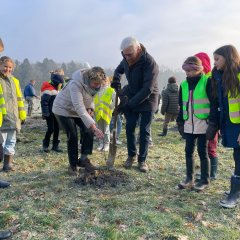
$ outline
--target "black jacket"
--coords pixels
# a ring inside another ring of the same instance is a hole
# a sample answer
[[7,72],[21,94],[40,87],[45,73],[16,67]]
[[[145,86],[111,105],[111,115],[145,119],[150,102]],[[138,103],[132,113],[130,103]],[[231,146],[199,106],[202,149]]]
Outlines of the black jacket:
[[146,52],[145,48],[141,44],[142,50],[142,54],[139,59],[136,63],[129,67],[128,63],[125,58],[119,64],[114,73],[113,81],[120,82],[122,74],[125,74],[127,79],[128,83],[124,88],[122,94],[127,95],[129,99],[129,104],[128,102],[129,107],[135,111],[151,111],[155,112],[158,107],[158,96],[159,94],[157,78],[159,72],[159,68],[153,57]]

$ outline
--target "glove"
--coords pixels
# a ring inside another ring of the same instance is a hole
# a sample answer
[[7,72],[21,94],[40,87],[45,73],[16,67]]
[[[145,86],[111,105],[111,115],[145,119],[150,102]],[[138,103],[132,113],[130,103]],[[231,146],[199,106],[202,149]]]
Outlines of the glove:
[[177,122],[178,129],[179,133],[183,138],[184,135],[184,122]]
[[121,83],[116,81],[114,81],[111,83],[111,87],[115,89],[116,93],[117,92],[121,89]]
[[25,120],[21,120],[21,124],[24,125],[25,124]]
[[42,119],[45,120],[47,119],[47,117],[43,115],[42,114]]
[[125,94],[125,96],[122,96],[120,99],[120,103],[117,107],[117,112],[120,113],[124,113],[131,110],[128,104],[128,98]]
[[213,140],[218,130],[218,128],[216,124],[212,122],[209,122],[208,125],[206,132],[206,136],[207,140]]

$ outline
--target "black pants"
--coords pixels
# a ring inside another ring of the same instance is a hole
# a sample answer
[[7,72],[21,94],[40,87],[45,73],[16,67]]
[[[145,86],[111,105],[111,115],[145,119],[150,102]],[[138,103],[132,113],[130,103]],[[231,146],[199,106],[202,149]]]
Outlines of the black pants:
[[72,166],[76,166],[78,161],[78,136],[77,125],[80,129],[81,137],[81,154],[88,155],[88,154],[92,154],[93,144],[93,136],[94,138],[93,132],[89,129],[86,128],[86,127],[80,118],[67,117],[56,115],[55,114],[57,121],[58,121],[60,126],[66,131],[67,137],[67,146],[68,152],[69,164]]
[[52,113],[50,116],[46,118],[47,126],[47,133],[46,131],[45,137],[43,141],[44,146],[48,147],[50,142],[51,135],[53,134],[53,145],[57,145],[59,142],[58,137],[59,139],[59,126],[57,121],[54,115]]
[[233,156],[235,163],[235,170],[234,174],[238,176],[240,176],[240,147],[236,148],[234,148],[233,151]]
[[146,159],[148,152],[149,141],[150,135],[150,129],[153,117],[154,112],[127,112],[125,113],[126,123],[126,130],[127,142],[128,156],[132,157],[136,155],[137,155],[136,141],[135,132],[136,126],[140,115],[141,113],[140,129],[139,150],[138,162],[144,162]]
[[197,142],[197,148],[198,154],[200,158],[201,176],[201,181],[204,183],[209,183],[209,170],[210,170],[208,154],[207,153],[207,143],[206,134],[191,134],[185,133],[184,136],[185,136],[186,144],[185,148],[186,166],[186,173],[188,178],[193,179],[194,169],[194,159],[193,155],[196,144]]

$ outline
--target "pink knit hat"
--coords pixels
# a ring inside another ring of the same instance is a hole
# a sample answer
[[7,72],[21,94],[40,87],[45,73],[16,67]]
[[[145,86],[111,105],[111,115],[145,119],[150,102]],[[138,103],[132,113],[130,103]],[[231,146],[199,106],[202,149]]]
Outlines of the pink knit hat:
[[203,68],[203,70],[205,74],[211,71],[211,65],[209,56],[205,53],[203,52],[201,52],[194,55],[199,58],[201,60]]

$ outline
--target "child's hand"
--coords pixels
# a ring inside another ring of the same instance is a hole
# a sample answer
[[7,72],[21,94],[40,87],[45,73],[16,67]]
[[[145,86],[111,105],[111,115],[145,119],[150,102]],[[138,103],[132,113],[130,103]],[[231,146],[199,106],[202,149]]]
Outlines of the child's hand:
[[240,146],[240,133],[237,140],[237,141]]

